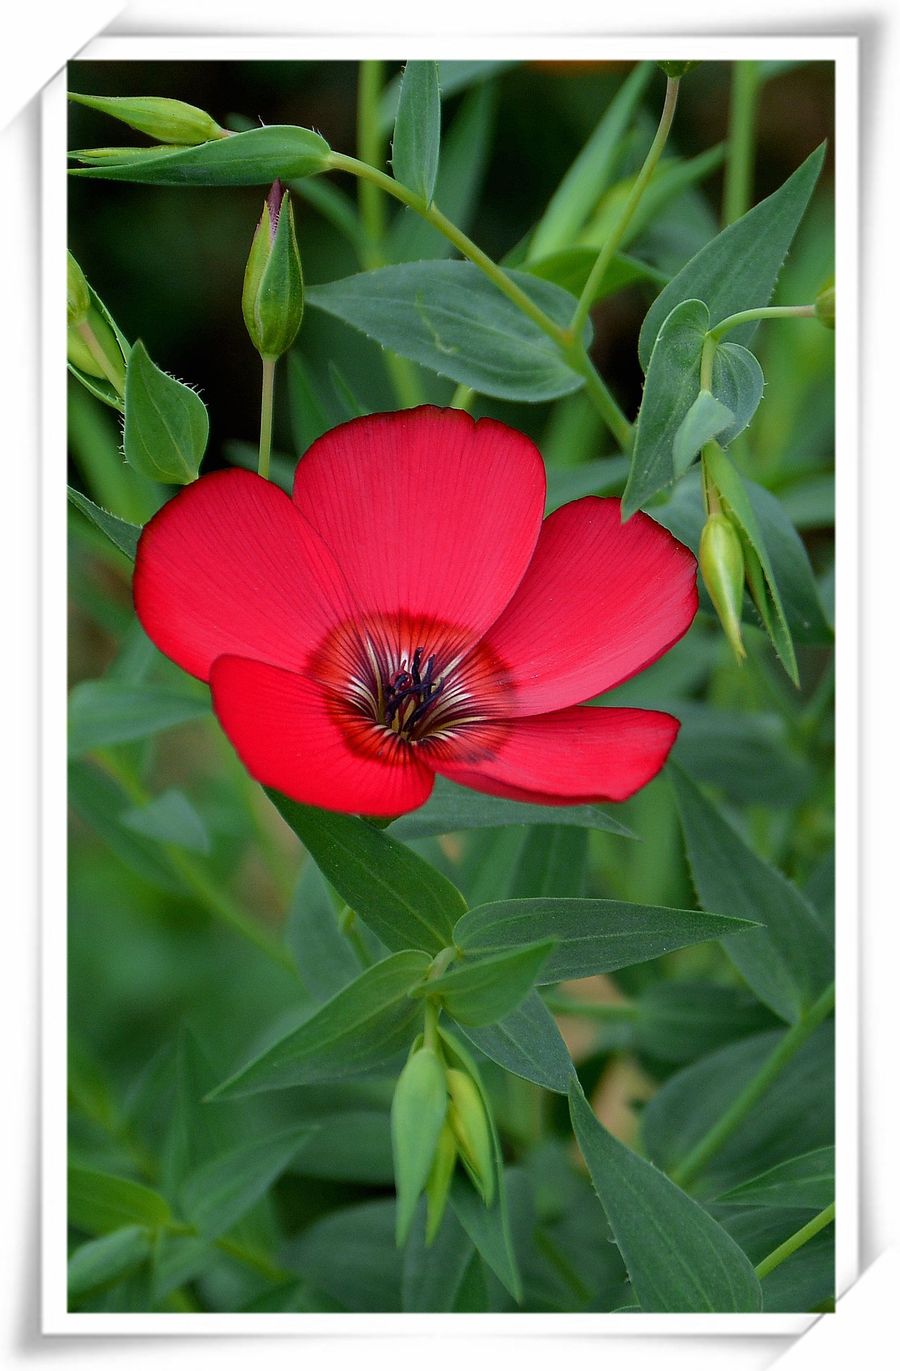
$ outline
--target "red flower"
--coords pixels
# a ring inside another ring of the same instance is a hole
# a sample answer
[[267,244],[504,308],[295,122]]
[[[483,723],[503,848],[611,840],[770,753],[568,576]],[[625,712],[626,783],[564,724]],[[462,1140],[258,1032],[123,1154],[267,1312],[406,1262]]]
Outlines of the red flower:
[[550,804],[626,799],[659,771],[674,741],[679,723],[667,714],[631,708],[586,708],[579,703],[618,684],[654,661],[687,631],[697,608],[695,557],[663,528],[642,513],[621,524],[619,500],[587,497],[563,507],[542,522],[546,480],[539,452],[525,436],[489,418],[476,422],[464,412],[426,407],[352,420],[317,439],[297,467],[292,499],[267,481],[240,469],[214,473],[185,488],[149,522],[139,543],[133,586],[138,616],[156,645],[188,672],[210,683],[215,712],[251,775],[300,802],[376,816],[394,816],[426,801],[437,773],[490,794]]

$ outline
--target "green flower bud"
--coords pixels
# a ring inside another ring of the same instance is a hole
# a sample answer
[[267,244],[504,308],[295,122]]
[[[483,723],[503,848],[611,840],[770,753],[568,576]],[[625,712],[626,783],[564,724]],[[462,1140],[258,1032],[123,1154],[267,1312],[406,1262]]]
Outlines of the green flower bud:
[[104,97],[83,95],[69,92],[69,101],[109,114],[132,128],[166,144],[194,145],[228,136],[228,131],[223,129],[203,110],[177,100],[159,97]]
[[656,63],[670,79],[675,79],[683,77],[689,70],[698,65],[698,61],[682,61],[662,62]]
[[87,317],[91,304],[89,287],[81,269],[72,254],[67,252],[67,319],[69,325],[76,325],[82,322]]
[[268,196],[252,242],[245,274],[242,297],[243,317],[252,342],[262,357],[269,360],[278,358],[290,347],[299,329],[303,313],[303,286],[301,262],[289,197],[276,179]]
[[457,1154],[457,1146],[454,1132],[449,1122],[445,1122],[441,1131],[434,1159],[425,1189],[427,1208],[426,1233],[425,1238],[426,1246],[430,1246],[438,1232],[446,1207],[450,1186],[455,1169]]
[[704,582],[730,644],[739,662],[746,656],[741,634],[741,612],[744,582],[744,558],[740,538],[729,518],[724,513],[713,513],[709,517],[700,536],[699,561]]
[[481,1094],[474,1080],[466,1073],[452,1068],[447,1071],[447,1082],[450,1098],[447,1118],[453,1132],[460,1155],[472,1180],[481,1194],[486,1205],[491,1205],[494,1193],[494,1167],[490,1129]]
[[396,1230],[398,1247],[406,1241],[419,1197],[426,1185],[434,1162],[447,1111],[447,1087],[443,1062],[433,1049],[425,1047],[412,1053],[398,1079],[392,1102],[391,1117],[392,1146],[397,1197]]
[[834,330],[835,326],[835,288],[833,280],[819,292],[815,299],[814,305],[816,318],[827,328]]

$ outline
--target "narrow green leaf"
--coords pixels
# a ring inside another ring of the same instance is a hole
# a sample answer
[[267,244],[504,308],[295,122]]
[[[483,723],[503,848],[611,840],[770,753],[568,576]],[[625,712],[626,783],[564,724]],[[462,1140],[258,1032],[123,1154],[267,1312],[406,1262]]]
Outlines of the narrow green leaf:
[[834,950],[819,919],[803,895],[786,878],[752,851],[711,802],[680,768],[672,764],[671,773],[691,871],[701,904],[706,908],[729,908],[735,915],[753,919],[762,925],[735,938],[727,937],[722,946],[758,997],[783,1019],[794,1023],[833,977]]
[[203,186],[270,185],[275,179],[290,180],[326,170],[331,150],[323,138],[310,130],[298,127],[273,125],[253,129],[194,147],[173,150],[151,156],[79,168],[69,171],[72,176],[127,181],[170,186],[192,185]]
[[125,390],[124,450],[127,463],[146,477],[166,483],[186,484],[196,479],[208,439],[209,419],[205,404],[191,388],[165,373],[152,362],[142,341],[138,339],[132,347],[126,371]]
[[480,1027],[495,1023],[514,1010],[533,986],[541,968],[554,945],[553,940],[544,940],[454,966],[437,979],[429,981],[412,992],[418,997],[439,996],[446,1011],[462,1024]]
[[732,1238],[700,1206],[657,1169],[612,1136],[597,1120],[576,1079],[569,1086],[570,1113],[577,1141],[627,1267],[643,1312],[759,1312],[763,1294],[750,1262]]
[[680,1063],[691,1061],[735,1039],[770,1028],[777,1022],[770,1012],[751,994],[743,988],[713,984],[708,982],[675,980],[651,982],[635,1001],[634,1045],[662,1061]]
[[764,376],[758,360],[752,352],[738,344],[728,341],[718,343],[713,359],[712,378],[713,391],[718,400],[732,412],[732,422],[712,437],[716,437],[722,447],[727,447],[750,423],[761,401],[764,388]]
[[394,1182],[394,1171],[389,1114],[386,1109],[347,1109],[340,1112],[314,1115],[315,1130],[290,1165],[291,1172],[299,1176],[374,1186],[391,1186]]
[[306,861],[289,904],[285,937],[294,959],[301,981],[315,1002],[321,1003],[330,998],[359,975],[362,968],[360,961],[349,940],[340,930],[324,879],[313,861]]
[[316,438],[333,426],[335,421],[328,413],[315,381],[308,360],[294,349],[287,356],[287,377],[289,413],[294,444],[297,453],[302,455]]
[[473,1244],[452,1210],[446,1211],[432,1245],[425,1246],[425,1217],[423,1204],[412,1227],[404,1258],[402,1292],[404,1313],[452,1313],[467,1269],[473,1256]]
[[816,581],[806,549],[780,499],[762,486],[745,479],[744,486],[763,543],[766,549],[786,620],[795,641],[816,645],[829,645],[833,642],[834,631],[825,614]]
[[[546,513],[551,513],[563,504],[588,494],[599,495],[619,494],[627,478],[629,467],[629,458],[623,455],[589,460],[571,468],[549,468],[547,472],[547,490]],[[571,810],[567,807],[565,812],[578,812],[579,806]]]
[[69,1259],[67,1277],[69,1300],[75,1300],[90,1292],[122,1278],[140,1266],[150,1255],[150,1238],[146,1228],[132,1225],[116,1230],[79,1246]]
[[95,504],[80,492],[69,486],[67,490],[67,497],[70,503],[89,519],[121,551],[133,562],[136,554],[137,545],[142,529],[124,520]]
[[[805,211],[821,169],[825,151],[824,144],[815,150],[780,188],[705,245],[668,284],[650,307],[640,331],[639,352],[642,367],[648,368],[655,341],[665,319],[679,303],[691,298],[703,300],[709,309],[711,326],[736,312],[767,305],[785,257]],[[756,326],[752,323],[740,326],[729,335],[732,342],[747,344]]]
[[734,425],[735,416],[731,410],[708,390],[700,390],[681,422],[674,436],[672,455],[675,476],[683,475],[705,444],[728,428]]
[[439,83],[438,64],[433,61],[409,61],[404,67],[393,134],[391,163],[394,177],[430,205],[434,192],[439,162],[441,123],[441,99]]
[[819,1148],[781,1163],[716,1197],[716,1204],[757,1207],[806,1208],[818,1211],[826,1207],[834,1199],[835,1177],[835,1150],[833,1146]]
[[267,795],[313,857],[322,872],[348,904],[394,952],[415,946],[435,954],[451,942],[453,927],[466,905],[461,894],[442,874],[389,835],[358,818],[298,804],[269,789]]
[[531,991],[513,1011],[494,1024],[482,1028],[466,1027],[461,1029],[467,1039],[484,1055],[510,1072],[556,1093],[565,1094],[574,1068],[554,1018],[536,992]]
[[[438,63],[440,89],[445,100],[471,87],[484,85],[503,72],[518,65],[515,61],[499,61],[467,60],[463,61],[443,61]],[[381,133],[388,134],[395,122],[399,99],[401,76],[398,75],[385,86],[380,100],[378,116],[378,126]]]
[[522,898],[548,896],[560,897],[579,897],[583,894],[588,850],[588,833],[586,829],[571,826],[550,825],[529,830],[511,881],[510,894],[512,898]]
[[424,806],[396,820],[391,827],[391,835],[406,840],[478,828],[492,828],[516,825],[569,825],[606,831],[633,838],[634,834],[617,820],[593,805],[567,806],[544,806],[501,799],[470,790],[438,777],[431,797]]
[[418,1202],[429,1176],[448,1106],[447,1081],[443,1064],[434,1049],[423,1047],[409,1058],[397,1081],[391,1108],[391,1131],[397,1201],[397,1243],[402,1246],[407,1239]]
[[70,757],[78,757],[96,749],[148,737],[177,726],[209,715],[209,700],[200,698],[192,691],[141,685],[133,686],[110,680],[84,681],[75,686],[69,695],[68,740]]
[[[443,376],[496,398],[539,402],[568,393],[581,387],[584,379],[570,369],[556,344],[469,261],[415,261],[381,268],[308,289],[308,302],[352,326],[385,347]],[[556,324],[567,326],[576,305],[573,297],[558,287],[522,272],[507,273]]]
[[678,948],[731,935],[749,936],[752,921],[693,911],[631,904],[608,900],[539,898],[501,901],[474,909],[460,920],[454,932],[454,940],[463,953],[484,955],[530,944],[542,937],[555,940],[556,946],[540,968],[537,983],[546,984],[604,973],[657,957]]
[[256,1137],[206,1161],[184,1179],[179,1192],[180,1207],[186,1218],[206,1239],[213,1239],[233,1228],[270,1188],[315,1131],[315,1125],[292,1126],[273,1135]]
[[381,1198],[333,1209],[304,1228],[283,1246],[280,1262],[289,1270],[312,1275],[316,1286],[347,1311],[379,1313],[400,1312],[403,1257],[394,1242],[395,1208],[394,1200]]
[[68,1218],[72,1226],[90,1234],[103,1234],[127,1226],[137,1225],[146,1229],[158,1229],[170,1223],[172,1216],[168,1203],[162,1195],[146,1186],[127,1178],[88,1168],[71,1166],[68,1173]]
[[529,260],[541,258],[570,244],[607,188],[622,154],[623,140],[636,110],[653,74],[653,63],[644,62],[637,65],[622,84],[603,113],[590,137],[568,169],[550,200],[531,238],[527,255]]
[[120,860],[143,880],[166,892],[183,892],[183,885],[175,876],[154,842],[125,828],[120,821],[122,814],[132,807],[129,798],[119,784],[98,768],[87,763],[75,762],[69,767],[69,799],[72,808],[108,845]]
[[209,834],[204,820],[182,791],[172,787],[152,799],[148,804],[126,810],[120,817],[120,822],[133,831],[158,842],[168,843],[202,854],[208,854],[210,847]]
[[660,326],[649,362],[641,405],[635,427],[631,469],[623,500],[623,517],[629,517],[656,493],[674,480],[675,470],[673,454],[676,438],[699,392],[700,359],[709,323],[708,307],[699,299],[688,299],[678,303]]
[[[522,269],[533,275],[552,282],[576,296],[580,296],[597,258],[597,249],[577,246],[564,249],[525,263]],[[664,286],[670,278],[653,266],[625,253],[616,253],[591,298],[592,305],[635,282],[645,281],[658,287]]]
[[395,954],[367,970],[314,1013],[303,1024],[232,1075],[211,1093],[210,1098],[230,1098],[297,1085],[340,1080],[387,1064],[413,1038],[413,1026],[422,1013],[419,1003],[408,994],[424,978],[431,961],[424,952],[409,950]]
[[372,411],[358,398],[343,374],[334,362],[330,359],[328,368],[329,374],[338,403],[342,411],[341,422],[345,422],[351,419],[364,416]]
[[799,804],[809,797],[814,781],[814,770],[810,759],[792,738],[786,719],[780,714],[717,709],[704,704],[679,701],[678,711],[682,726],[671,757],[697,781],[713,784],[729,799],[744,803],[761,802],[779,809]]

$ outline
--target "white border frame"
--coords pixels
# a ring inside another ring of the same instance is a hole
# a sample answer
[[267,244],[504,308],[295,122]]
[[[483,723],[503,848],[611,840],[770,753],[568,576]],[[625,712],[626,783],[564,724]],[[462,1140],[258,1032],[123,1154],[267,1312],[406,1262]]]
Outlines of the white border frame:
[[[770,1337],[803,1334],[821,1315],[759,1315],[568,1314],[425,1315],[403,1314],[70,1314],[66,1307],[66,963],[64,931],[66,900],[65,678],[66,508],[61,495],[65,465],[64,321],[57,304],[64,294],[65,182],[62,173],[66,128],[65,72],[45,86],[41,102],[43,220],[41,565],[42,843],[44,851],[42,917],[42,1332],[63,1335],[265,1335],[306,1334],[470,1337],[474,1335],[749,1335]],[[357,60],[361,58],[522,59],[715,60],[799,58],[835,62],[836,274],[841,280],[841,326],[837,333],[836,450],[838,527],[836,615],[840,628],[837,657],[837,907],[841,911],[837,933],[837,1171],[836,1286],[839,1297],[858,1279],[858,978],[859,841],[858,836],[859,649],[858,428],[858,40],[854,37],[755,38],[433,37],[407,35],[399,37],[309,37],[97,38],[78,54],[78,60],[204,61],[235,60]]]

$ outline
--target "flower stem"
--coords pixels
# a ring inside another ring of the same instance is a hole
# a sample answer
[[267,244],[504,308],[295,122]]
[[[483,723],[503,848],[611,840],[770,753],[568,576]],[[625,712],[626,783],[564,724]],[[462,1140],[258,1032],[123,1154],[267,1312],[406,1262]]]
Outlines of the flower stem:
[[[384,161],[385,143],[379,132],[378,102],[383,82],[384,62],[369,60],[359,62],[357,106],[357,147],[361,161],[377,167]],[[383,197],[376,184],[362,179],[358,188],[359,208],[367,243],[366,257],[370,259],[373,252],[380,248],[385,229],[385,209]],[[366,265],[370,268],[381,263],[367,260]]]
[[668,78],[663,108],[656,133],[647,155],[624,206],[621,216],[601,248],[583,288],[569,328],[570,334],[576,338],[580,337],[597,291],[616,252],[661,157],[673,122],[681,78]]
[[476,396],[476,390],[461,382],[456,388],[450,400],[450,407],[460,409],[471,412]]
[[272,433],[274,386],[276,359],[272,357],[262,357],[262,379],[258,471],[260,476],[268,479],[269,475]]
[[625,1022],[634,1021],[638,1016],[638,1006],[632,1001],[600,1002],[578,1000],[564,994],[551,992],[543,996],[546,1006],[555,1013],[586,1018],[603,1022]]
[[718,342],[727,332],[745,323],[768,319],[787,318],[815,318],[815,306],[811,304],[790,306],[769,306],[745,310],[729,316],[714,327],[707,336]]
[[751,202],[755,133],[756,108],[759,85],[759,64],[755,61],[738,61],[733,64],[731,89],[728,148],[725,172],[722,216],[725,227],[746,214]]
[[687,1188],[743,1121],[795,1054],[834,1007],[835,988],[833,982],[801,1018],[787,1031],[767,1060],[726,1111],[670,1173],[672,1180],[683,1188]]
[[346,903],[338,919],[340,930],[354,949],[363,967],[369,967],[373,965],[373,961],[361,937],[356,922],[356,912]]
[[608,387],[591,362],[582,344],[576,343],[567,353],[568,364],[584,377],[586,390],[593,403],[624,453],[630,452],[633,438],[633,427],[618,405]]
[[762,1279],[822,1230],[835,1220],[835,1203],[833,1202],[777,1247],[755,1267],[757,1278]]

